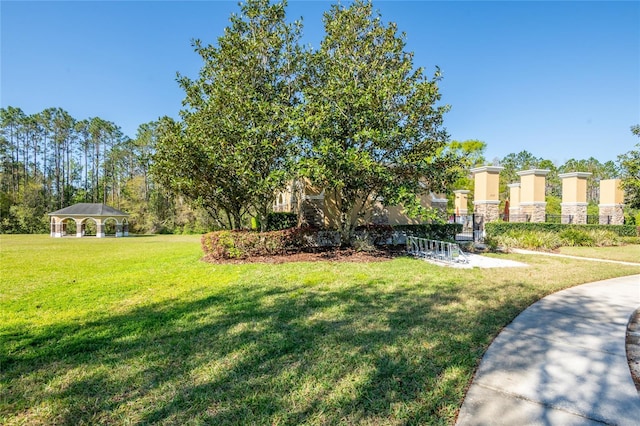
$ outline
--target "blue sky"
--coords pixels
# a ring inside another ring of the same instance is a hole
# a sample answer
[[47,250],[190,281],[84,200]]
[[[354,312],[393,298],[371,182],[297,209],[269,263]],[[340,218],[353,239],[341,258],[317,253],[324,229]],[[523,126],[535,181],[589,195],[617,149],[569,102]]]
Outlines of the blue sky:
[[[445,76],[440,85],[443,101],[452,107],[444,122],[453,140],[480,139],[488,144],[486,156],[489,160],[523,150],[561,164],[570,158],[596,157],[601,161],[614,160],[640,142],[629,130],[631,125],[640,123],[640,2],[473,1],[373,1],[385,21],[394,21],[406,35],[407,50],[415,52],[414,65],[424,67],[429,76],[438,65]],[[49,107],[62,107],[77,119],[99,116],[120,126],[127,135],[134,137],[138,125],[165,115],[177,117],[184,94],[175,81],[176,72],[195,78],[202,64],[189,43],[194,37],[213,45],[228,24],[230,14],[239,10],[236,1],[123,1],[103,2],[81,1],[62,2],[0,1],[0,105],[17,106],[30,115]],[[304,43],[316,48],[323,36],[322,13],[330,8],[331,1],[289,1],[288,19],[303,18]]]

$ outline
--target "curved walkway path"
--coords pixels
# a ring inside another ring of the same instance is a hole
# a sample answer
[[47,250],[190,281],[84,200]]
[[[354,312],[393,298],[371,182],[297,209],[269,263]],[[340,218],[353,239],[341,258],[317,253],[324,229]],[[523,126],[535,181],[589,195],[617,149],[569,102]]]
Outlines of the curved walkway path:
[[497,336],[485,354],[461,408],[457,425],[603,425],[640,425],[640,397],[633,383],[627,360],[625,346],[626,328],[632,314],[640,305],[640,274],[586,284],[564,290],[545,297],[525,310]]

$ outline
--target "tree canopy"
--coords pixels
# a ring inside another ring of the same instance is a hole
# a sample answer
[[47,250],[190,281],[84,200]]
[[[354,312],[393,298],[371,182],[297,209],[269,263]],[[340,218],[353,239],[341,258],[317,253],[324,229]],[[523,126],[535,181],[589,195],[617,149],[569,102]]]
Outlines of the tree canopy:
[[[638,143],[633,150],[619,156],[618,157],[619,166],[622,173],[622,185],[626,193],[626,201],[630,208],[640,209],[640,143]],[[631,127],[632,133],[640,137],[640,125],[635,125]]]
[[395,23],[384,24],[379,14],[374,13],[370,2],[356,1],[348,7],[336,4],[324,16],[325,36],[318,50],[308,55],[305,70],[305,83],[302,90],[304,100],[299,109],[299,131],[304,144],[301,172],[334,196],[339,203],[341,230],[347,240],[359,216],[371,200],[381,198],[390,205],[402,203],[409,209],[417,207],[416,196],[429,190],[442,191],[452,179],[452,166],[456,164],[455,157],[444,152],[447,134],[443,126],[443,116],[449,107],[438,103],[441,97],[437,83],[441,76],[437,68],[432,79],[424,77],[422,68],[414,68],[412,54],[405,51],[404,35],[398,33]]
[[196,80],[179,75],[178,81],[186,94],[183,104],[186,108],[181,111],[183,122],[175,123],[163,119],[153,170],[155,177],[166,186],[203,205],[217,217],[226,216],[230,227],[241,228],[243,215],[251,211],[264,219],[278,189],[282,187],[290,174],[294,134],[291,130],[292,109],[298,101],[300,48],[298,42],[301,27],[299,23],[288,24],[285,19],[285,1],[271,5],[268,0],[249,0],[241,5],[241,13],[230,18],[231,24],[218,39],[217,46],[205,45],[198,39],[192,43],[204,63]]

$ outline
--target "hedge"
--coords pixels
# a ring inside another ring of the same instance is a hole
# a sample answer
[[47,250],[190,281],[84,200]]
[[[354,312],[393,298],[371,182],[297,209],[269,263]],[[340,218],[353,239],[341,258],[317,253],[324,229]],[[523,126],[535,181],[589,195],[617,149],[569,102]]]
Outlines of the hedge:
[[373,244],[377,246],[389,244],[393,242],[394,230],[392,226],[388,225],[369,224],[367,225],[363,225],[356,227],[354,234],[355,239],[361,238],[369,240]]
[[456,234],[461,233],[463,228],[462,224],[456,223],[447,223],[443,224],[434,223],[430,224],[398,225],[394,225],[393,228],[396,232],[400,232],[407,236],[410,236],[429,239],[447,241],[455,241]]
[[[294,252],[307,251],[323,247],[336,247],[340,245],[340,234],[335,231],[330,231],[309,227],[295,227],[282,230],[265,232],[259,232],[243,230],[235,231],[224,230],[208,233],[202,236],[201,243],[205,256],[215,259],[244,259],[250,257],[279,255]],[[456,234],[462,230],[462,224],[425,224],[423,225],[400,225],[396,226],[382,225],[367,225],[356,228],[354,237],[364,237],[375,245],[404,244],[404,236],[414,236],[433,239],[446,240],[454,240]]]
[[244,259],[248,257],[278,255],[294,252],[305,251],[322,246],[335,245],[334,233],[307,227],[296,227],[283,230],[266,232],[259,232],[243,230],[231,231],[225,230],[208,233],[202,236],[201,243],[205,256],[215,259]]
[[368,237],[374,245],[385,245],[404,244],[405,240],[404,237],[409,236],[438,240],[454,241],[456,234],[462,232],[462,224],[448,224],[426,224],[404,225],[379,225],[371,224],[357,227],[355,231],[355,237]]
[[298,216],[296,213],[288,212],[271,212],[267,215],[266,222],[266,231],[273,231],[282,230],[290,228],[297,226],[298,222]]
[[573,229],[589,231],[590,230],[603,230],[613,232],[622,237],[633,237],[640,236],[640,228],[632,225],[613,225],[569,224],[545,223],[519,222],[490,222],[485,224],[485,231],[488,236],[494,237],[505,234],[511,231],[531,231],[554,232],[559,233],[568,229]]

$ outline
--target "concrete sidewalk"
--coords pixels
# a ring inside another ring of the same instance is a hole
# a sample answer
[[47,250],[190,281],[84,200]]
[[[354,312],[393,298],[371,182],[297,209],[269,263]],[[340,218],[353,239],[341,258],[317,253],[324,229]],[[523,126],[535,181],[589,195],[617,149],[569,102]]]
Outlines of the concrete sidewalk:
[[640,425],[640,398],[632,380],[627,360],[625,346],[626,328],[632,314],[640,305],[640,274],[582,285],[547,296],[524,311],[498,335],[485,354],[461,408],[457,425],[588,425],[593,424]]

